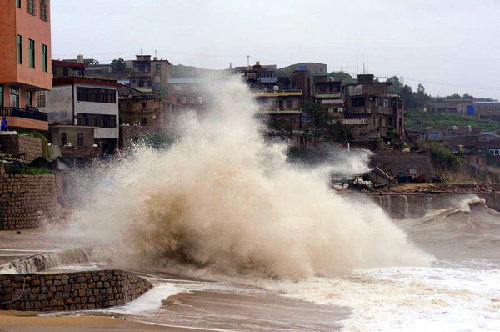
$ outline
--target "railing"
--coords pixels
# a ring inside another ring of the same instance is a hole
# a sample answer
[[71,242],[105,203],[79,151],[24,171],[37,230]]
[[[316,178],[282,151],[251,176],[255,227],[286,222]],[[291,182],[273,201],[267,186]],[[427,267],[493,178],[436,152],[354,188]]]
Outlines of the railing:
[[23,108],[5,107],[0,107],[0,116],[3,117],[11,117],[26,118],[44,121],[47,121],[47,113],[39,112],[38,108],[30,107]]

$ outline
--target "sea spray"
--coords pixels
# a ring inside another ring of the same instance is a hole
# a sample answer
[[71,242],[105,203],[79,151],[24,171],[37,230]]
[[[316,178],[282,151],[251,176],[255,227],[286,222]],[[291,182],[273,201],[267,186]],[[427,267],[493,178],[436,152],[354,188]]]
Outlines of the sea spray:
[[315,275],[329,276],[355,268],[423,264],[428,263],[430,258],[408,242],[405,234],[377,207],[369,202],[353,201],[330,191],[327,185],[328,167],[324,165],[315,169],[298,169],[287,163],[283,145],[266,143],[261,136],[262,125],[255,117],[258,108],[246,86],[235,78],[210,88],[214,108],[200,120],[188,115],[179,130],[181,138],[166,151],[139,146],[125,159],[116,162],[104,174],[106,180],[92,193],[87,205],[75,213],[70,230],[121,246],[123,255],[132,254],[145,264],[164,260],[208,268],[218,273],[270,275],[289,278],[299,278]]

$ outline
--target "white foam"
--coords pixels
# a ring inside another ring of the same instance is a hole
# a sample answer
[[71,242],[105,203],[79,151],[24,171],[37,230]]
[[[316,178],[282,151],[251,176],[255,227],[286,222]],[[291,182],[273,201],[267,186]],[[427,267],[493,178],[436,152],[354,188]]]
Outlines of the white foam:
[[288,296],[324,304],[333,304],[351,307],[353,311],[352,317],[344,322],[346,331],[500,331],[500,269],[481,270],[462,268],[385,268],[383,269],[358,270],[343,277],[329,279],[323,278],[310,278],[301,282],[280,282],[267,286]]
[[109,312],[133,315],[154,311],[160,308],[162,304],[161,301],[168,298],[168,297],[179,293],[184,292],[184,290],[172,284],[167,283],[157,285],[146,293],[135,300],[130,302],[127,304],[107,309],[105,311]]

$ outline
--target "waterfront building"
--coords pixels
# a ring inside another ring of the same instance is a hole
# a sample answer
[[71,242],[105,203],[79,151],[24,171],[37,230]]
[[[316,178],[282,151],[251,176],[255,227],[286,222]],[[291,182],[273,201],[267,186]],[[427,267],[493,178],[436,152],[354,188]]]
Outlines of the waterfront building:
[[120,148],[127,148],[131,142],[145,136],[156,135],[163,135],[167,130],[172,128],[172,123],[178,108],[176,103],[162,99],[160,94],[145,93],[128,86],[123,86],[118,89],[119,99]]
[[113,80],[88,77],[84,76],[86,64],[63,61],[53,61],[54,73],[62,73],[63,77],[53,77],[53,89],[41,95],[39,99],[39,107],[48,114],[48,121],[51,127],[51,141],[54,146],[60,146],[63,155],[85,155],[89,153],[93,155],[97,152],[102,153],[113,153],[117,147],[119,134],[118,123],[118,102],[117,89],[122,85]]
[[399,95],[388,93],[388,87],[391,83],[379,82],[375,82],[373,74],[358,74],[356,83],[347,84],[345,90],[345,115],[341,123],[354,126],[354,135],[357,139],[374,140],[381,138],[388,138],[389,130],[392,129],[397,133],[402,136],[404,135],[403,126],[403,102]]
[[0,1],[0,45],[2,45],[2,55],[0,59],[0,116],[7,118],[8,128],[22,131],[33,130],[44,132],[48,130],[47,115],[39,110],[35,105],[37,100],[37,92],[51,89],[52,85],[51,54],[51,29],[50,0],[19,0],[15,1]]
[[312,95],[314,102],[323,106],[334,119],[339,119],[343,118],[344,114],[344,101],[342,91],[342,84],[340,80],[336,80],[332,77],[328,77],[327,75],[322,75],[320,76],[314,76],[313,79],[312,91]]
[[279,129],[286,129],[290,130],[297,129],[302,127],[302,102],[303,98],[302,91],[298,90],[284,90],[275,89],[274,91],[256,92],[253,94],[257,101],[261,106],[257,115],[267,121],[270,126]]

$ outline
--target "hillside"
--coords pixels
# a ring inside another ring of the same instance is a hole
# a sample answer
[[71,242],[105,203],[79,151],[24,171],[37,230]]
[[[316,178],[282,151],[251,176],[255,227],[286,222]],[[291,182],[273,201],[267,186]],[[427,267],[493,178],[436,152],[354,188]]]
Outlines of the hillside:
[[426,128],[424,127],[429,127],[437,129],[442,128],[449,128],[453,126],[461,127],[470,126],[474,128],[480,128],[486,131],[495,131],[500,129],[500,122],[490,120],[478,119],[470,117],[466,117],[456,114],[451,114],[445,113],[441,114],[435,113],[427,113],[423,111],[414,109],[408,109],[405,114],[405,127],[410,130],[416,130]]

